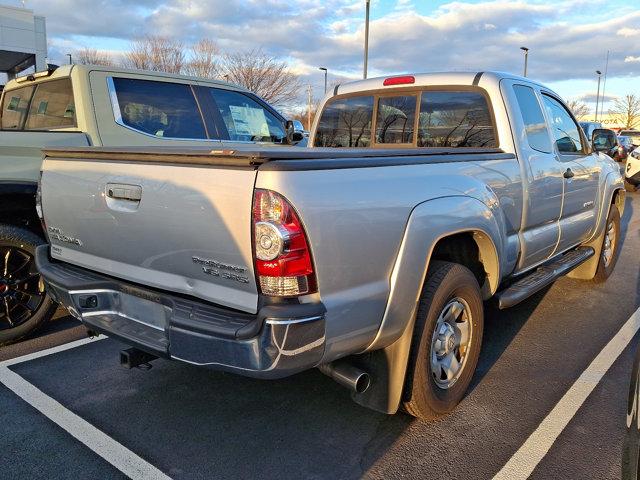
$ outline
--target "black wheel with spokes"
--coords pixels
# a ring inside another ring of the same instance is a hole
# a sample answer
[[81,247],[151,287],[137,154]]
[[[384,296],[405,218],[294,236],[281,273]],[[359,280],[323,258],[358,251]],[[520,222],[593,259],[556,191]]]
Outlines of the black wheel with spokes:
[[42,239],[30,231],[14,226],[0,225],[0,345],[11,343],[23,337],[50,319],[55,311],[56,306],[46,293],[42,279],[36,269],[34,255],[36,247],[44,243]]

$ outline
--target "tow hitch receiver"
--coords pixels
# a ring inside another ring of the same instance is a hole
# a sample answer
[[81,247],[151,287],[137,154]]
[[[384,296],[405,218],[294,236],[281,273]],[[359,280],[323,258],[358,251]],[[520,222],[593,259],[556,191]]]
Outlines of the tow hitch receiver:
[[129,348],[120,352],[120,365],[127,369],[140,368],[146,370],[148,370],[153,366],[149,363],[159,357],[135,348]]

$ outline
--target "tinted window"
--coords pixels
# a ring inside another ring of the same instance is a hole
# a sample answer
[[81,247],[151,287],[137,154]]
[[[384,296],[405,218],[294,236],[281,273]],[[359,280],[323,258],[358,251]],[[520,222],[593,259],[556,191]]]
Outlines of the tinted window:
[[5,92],[2,108],[1,127],[4,130],[15,130],[22,129],[26,116],[29,103],[34,87],[30,86]]
[[540,105],[533,89],[529,87],[520,85],[516,85],[513,87],[520,110],[523,122],[525,126],[525,130],[529,145],[534,149],[541,152],[552,153],[552,147],[547,128],[546,122]]
[[193,139],[203,139],[207,138],[202,118],[197,104],[189,85],[164,82],[119,78],[113,78],[122,121],[125,125],[148,134],[158,137]]
[[32,99],[25,128],[27,130],[48,130],[60,128],[67,128],[76,126],[75,108],[72,87],[70,79],[63,79],[39,84]]
[[369,147],[371,142],[371,127],[374,101],[372,96],[344,98],[332,101],[325,106],[316,131],[314,145],[320,147]]
[[579,132],[579,128],[563,105],[556,100],[546,95],[543,95],[543,101],[549,117],[556,146],[559,152],[564,153],[572,153],[581,152],[583,148],[581,138]]
[[233,141],[266,142],[282,143],[285,139],[286,135],[282,121],[256,101],[247,95],[234,91],[209,88],[228,132],[228,139]]
[[413,95],[399,96],[383,97],[378,100],[378,105],[376,123],[376,143],[399,144],[413,143],[414,126],[416,105],[417,96]]
[[495,147],[497,143],[490,113],[486,99],[480,92],[450,91],[423,91],[421,101],[417,143],[419,147]]

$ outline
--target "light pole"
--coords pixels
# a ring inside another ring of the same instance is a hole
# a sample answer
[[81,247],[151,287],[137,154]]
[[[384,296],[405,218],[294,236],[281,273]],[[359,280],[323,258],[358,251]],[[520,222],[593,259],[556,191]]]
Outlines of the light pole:
[[596,74],[598,75],[598,79],[597,94],[596,101],[595,118],[596,123],[598,120],[598,109],[600,93],[600,91],[601,71],[597,70],[596,69]]
[[368,52],[369,30],[370,3],[370,0],[366,0],[365,28],[364,52],[364,57],[363,78],[365,79],[367,78],[368,66]]
[[324,92],[326,96],[327,90],[327,77],[328,71],[326,67],[319,67],[319,70],[324,71]]
[[70,54],[66,54],[69,58],[69,63],[71,66],[72,62],[72,54],[68,53]]
[[523,46],[519,48],[524,52],[524,77],[527,77],[528,57],[529,48]]

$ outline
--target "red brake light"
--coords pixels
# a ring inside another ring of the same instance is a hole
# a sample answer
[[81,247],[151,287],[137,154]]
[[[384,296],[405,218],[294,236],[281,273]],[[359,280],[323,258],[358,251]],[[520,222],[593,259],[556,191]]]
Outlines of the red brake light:
[[402,85],[407,84],[415,84],[415,77],[408,75],[404,76],[390,77],[385,79],[383,83],[384,86]]
[[256,189],[254,196],[253,215],[253,231],[255,266],[259,285],[263,294],[275,296],[294,296],[316,292],[316,281],[310,252],[303,226],[292,206],[280,195],[269,190]]

